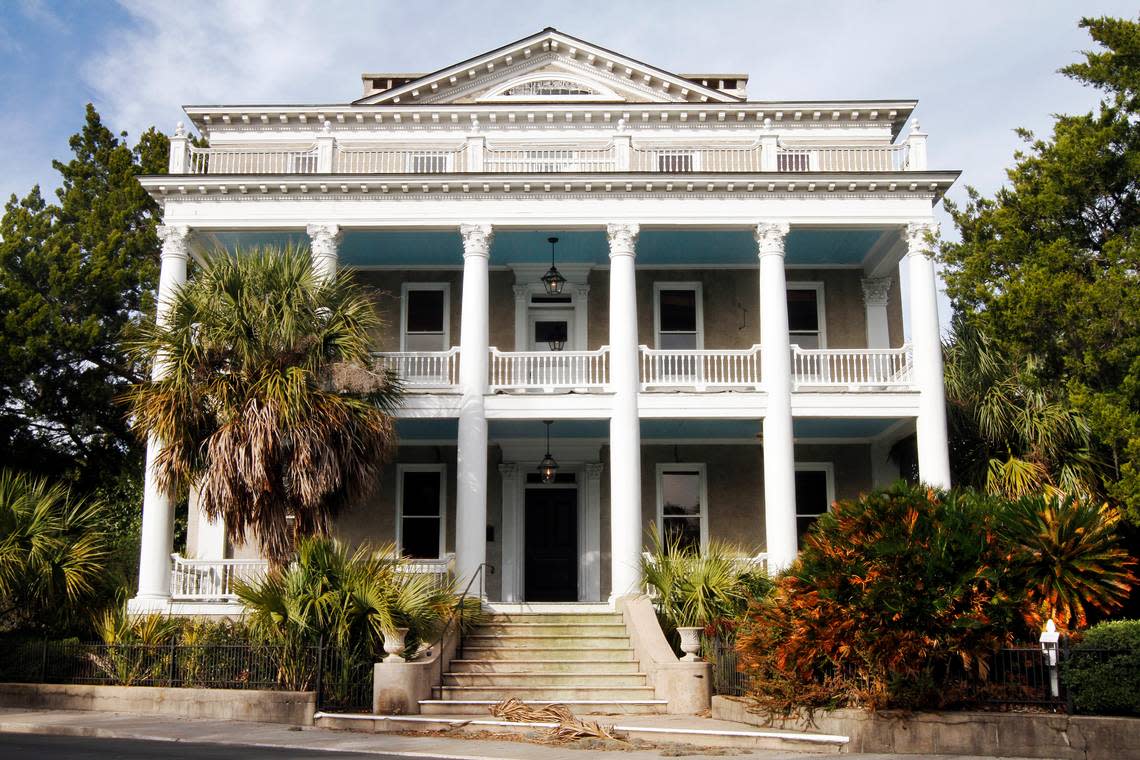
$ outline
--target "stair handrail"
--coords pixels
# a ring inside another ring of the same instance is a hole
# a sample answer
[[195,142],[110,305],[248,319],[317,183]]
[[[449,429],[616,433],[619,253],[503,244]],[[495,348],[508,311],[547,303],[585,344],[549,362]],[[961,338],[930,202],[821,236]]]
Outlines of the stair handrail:
[[458,640],[457,649],[460,660],[463,654],[462,645],[463,636],[462,623],[465,605],[464,603],[475,581],[479,579],[479,600],[484,599],[484,569],[490,574],[494,574],[495,570],[494,566],[485,562],[479,564],[469,580],[464,590],[459,596],[453,608],[453,613],[446,623],[437,643],[439,654],[436,660],[439,664],[438,679],[439,685],[443,684],[444,648],[448,633],[453,622],[458,621],[458,628],[457,632]]

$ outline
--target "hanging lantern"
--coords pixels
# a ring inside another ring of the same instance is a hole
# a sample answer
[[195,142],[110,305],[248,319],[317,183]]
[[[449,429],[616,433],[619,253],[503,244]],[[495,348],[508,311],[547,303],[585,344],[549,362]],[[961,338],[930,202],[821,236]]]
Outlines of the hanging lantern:
[[548,346],[552,352],[562,351],[564,349],[567,339],[565,327],[565,323],[562,323],[562,329],[554,328],[548,335]]
[[555,265],[555,246],[559,239],[556,237],[551,237],[547,239],[551,246],[551,267],[541,279],[544,285],[546,292],[550,295],[560,295],[567,281],[565,277],[559,272]]
[[553,421],[544,421],[546,428],[546,454],[537,468],[540,474],[542,483],[547,484],[552,484],[555,480],[557,471],[559,466],[550,453],[550,427]]

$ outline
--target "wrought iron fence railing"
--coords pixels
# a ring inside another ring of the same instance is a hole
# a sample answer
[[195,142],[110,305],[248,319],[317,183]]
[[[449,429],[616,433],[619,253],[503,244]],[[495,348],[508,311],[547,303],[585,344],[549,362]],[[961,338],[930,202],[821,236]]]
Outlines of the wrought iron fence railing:
[[193,688],[316,691],[318,708],[328,711],[367,711],[371,709],[373,664],[378,658],[356,650],[322,643],[278,646],[247,642],[219,644],[111,644],[70,641],[8,641],[0,649],[0,682]]
[[[1139,655],[1131,651],[1096,649],[1061,645],[1055,659],[1036,642],[1004,647],[996,652],[988,664],[988,672],[984,677],[956,666],[951,668],[944,679],[959,691],[961,705],[992,709],[1033,708],[1074,713],[1084,712],[1081,702],[1082,689],[1097,688],[1090,679],[1078,680],[1078,674],[1100,664],[1116,662],[1135,663]],[[713,694],[730,696],[746,696],[749,689],[749,675],[739,670],[739,658],[732,637],[703,637],[701,655],[712,664]]]

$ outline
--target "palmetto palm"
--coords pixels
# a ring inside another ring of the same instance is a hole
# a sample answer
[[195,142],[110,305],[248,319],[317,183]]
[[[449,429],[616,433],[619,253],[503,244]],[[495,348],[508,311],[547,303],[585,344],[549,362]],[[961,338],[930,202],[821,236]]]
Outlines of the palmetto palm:
[[0,473],[0,627],[19,627],[33,621],[46,622],[47,616],[63,620],[69,610],[75,611],[79,604],[91,595],[104,571],[108,544],[98,503],[72,500],[66,488],[5,470]]
[[214,253],[173,298],[167,325],[149,324],[131,347],[142,360],[163,363],[163,377],[134,386],[128,397],[137,431],[164,442],[155,466],[160,486],[172,492],[178,488],[197,487],[200,507],[210,519],[221,519],[232,541],[243,542],[252,534],[265,557],[280,564],[292,555],[295,535],[325,534],[334,515],[374,488],[396,438],[391,411],[401,397],[400,385],[390,374],[371,371],[368,332],[381,326],[370,301],[344,272],[327,281],[314,273],[307,249],[291,247]]
[[1033,357],[1020,362],[1001,351],[990,339],[958,314],[953,321],[953,340],[945,346],[945,379],[953,454],[957,480],[1014,499],[1031,493],[1095,495],[1099,489],[1088,424],[1081,415],[1062,402],[1058,393],[1035,380]]

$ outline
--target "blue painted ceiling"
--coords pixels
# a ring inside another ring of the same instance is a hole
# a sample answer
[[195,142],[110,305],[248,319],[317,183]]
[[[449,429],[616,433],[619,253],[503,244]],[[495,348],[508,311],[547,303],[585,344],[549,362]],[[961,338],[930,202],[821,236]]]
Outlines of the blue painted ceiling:
[[[345,233],[341,244],[340,261],[345,266],[409,265],[462,266],[462,245],[458,231],[351,230]],[[751,230],[676,230],[646,229],[641,232],[637,246],[638,264],[659,266],[708,264],[754,266],[757,262],[756,247]],[[518,263],[545,263],[551,255],[547,237],[558,236],[557,260],[561,262],[603,264],[609,260],[605,233],[600,230],[537,230],[531,231],[506,230],[495,233],[491,261],[494,266]],[[881,237],[899,233],[881,229],[793,229],[787,237],[787,264],[799,266],[826,265],[859,265]],[[234,232],[212,232],[205,237],[207,247],[215,245],[229,250],[256,245],[305,245],[308,241],[303,231]]]
[[[743,443],[755,441],[761,432],[761,422],[757,420],[687,419],[649,419],[641,421],[641,434],[645,443],[655,443],[701,439],[739,440]],[[874,437],[886,431],[897,420],[884,418],[850,419],[830,419],[800,418],[793,421],[796,439],[864,439]],[[400,419],[397,426],[400,438],[410,442],[418,440],[454,440],[457,435],[457,419]],[[610,431],[607,420],[559,420],[551,425],[551,437],[566,439],[605,439]],[[491,420],[488,431],[489,439],[544,439],[546,427],[539,420]]]

